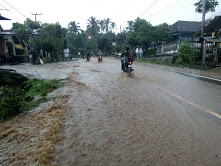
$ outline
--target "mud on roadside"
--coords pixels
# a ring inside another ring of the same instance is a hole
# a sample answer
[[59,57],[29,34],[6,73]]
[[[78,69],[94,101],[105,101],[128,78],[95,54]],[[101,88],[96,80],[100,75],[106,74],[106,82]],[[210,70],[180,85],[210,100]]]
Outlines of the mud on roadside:
[[[33,111],[22,114],[9,120],[5,122],[1,123],[0,128],[0,165],[4,166],[5,165],[48,165],[52,158],[52,154],[54,150],[56,143],[63,138],[59,133],[61,129],[63,122],[63,115],[68,109],[67,103],[70,95],[60,95],[57,99],[51,106],[43,108],[39,110],[37,109]],[[57,163],[52,163],[55,165]]]

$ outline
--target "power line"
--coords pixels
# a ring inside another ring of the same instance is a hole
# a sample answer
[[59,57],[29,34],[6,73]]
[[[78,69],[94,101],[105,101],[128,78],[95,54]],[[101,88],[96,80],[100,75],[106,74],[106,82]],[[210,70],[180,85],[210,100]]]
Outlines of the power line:
[[160,1],[158,0],[156,0],[153,4],[144,11],[139,17],[141,17],[141,15],[142,15],[147,11],[153,6],[158,2],[156,1]]
[[181,1],[179,0],[174,3],[170,5],[165,7],[165,8],[154,13],[150,15],[149,15],[145,17],[149,17],[155,15],[156,15],[161,12],[166,11],[167,11],[167,9],[175,5],[176,6],[175,4],[179,3],[178,5],[183,3],[184,2],[185,2],[187,1],[185,0],[184,1],[180,3],[179,2]]
[[6,4],[13,8],[14,10],[27,19],[27,17],[21,12],[8,2],[5,0],[3,0]]
[[[21,22],[23,22],[13,14],[10,10],[5,10],[7,11],[14,17]],[[6,9],[2,4],[0,4],[2,7]]]
[[[174,10],[171,12],[164,15],[160,17],[157,17],[157,19],[160,19],[176,11],[178,9]],[[194,2],[195,1],[197,1],[195,0],[193,1],[189,2],[191,3],[186,4],[186,6]],[[181,6],[178,8],[183,7],[185,6]]]

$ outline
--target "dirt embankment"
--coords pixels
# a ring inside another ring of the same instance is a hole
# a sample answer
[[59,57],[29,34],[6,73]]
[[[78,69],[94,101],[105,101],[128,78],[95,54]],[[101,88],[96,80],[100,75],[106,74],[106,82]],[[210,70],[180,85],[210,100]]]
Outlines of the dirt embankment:
[[48,164],[52,157],[55,145],[58,141],[62,139],[61,135],[58,134],[63,124],[63,115],[68,109],[67,103],[70,95],[61,95],[51,106],[34,110],[31,112],[24,113],[5,122],[1,123],[0,130],[0,165],[4,166],[9,165],[39,165]]

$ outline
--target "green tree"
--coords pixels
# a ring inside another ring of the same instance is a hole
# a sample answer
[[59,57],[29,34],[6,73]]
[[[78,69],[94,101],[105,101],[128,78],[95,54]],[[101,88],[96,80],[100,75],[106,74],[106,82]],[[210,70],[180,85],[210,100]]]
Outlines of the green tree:
[[98,48],[103,51],[108,52],[110,53],[112,50],[112,41],[113,43],[116,39],[116,35],[112,32],[111,31],[107,33],[100,36],[98,40]]
[[91,33],[93,37],[97,36],[98,32],[99,32],[100,28],[98,24],[98,22],[95,17],[90,17],[88,20],[87,31]]
[[[219,2],[216,0],[206,0],[206,13],[209,12],[215,12],[215,7],[219,5]],[[195,11],[199,13],[202,13],[203,9],[203,0],[198,0],[198,2],[196,3],[194,3],[195,8],[196,7]]]
[[52,56],[56,58],[56,59],[60,57],[58,56],[63,54],[63,50],[64,44],[63,46],[64,38],[64,33],[63,29],[59,23],[51,24],[45,23],[44,25],[43,23],[41,30],[40,28],[39,32],[33,40],[34,46],[35,46],[35,50],[40,50],[41,48],[45,51],[50,52]]
[[129,33],[131,33],[133,29],[133,27],[134,21],[128,21],[127,24],[126,31]]
[[146,48],[148,48],[151,42],[154,41],[153,37],[154,29],[152,25],[150,23],[143,19],[137,18],[134,23],[132,29],[131,29],[132,31],[127,37],[126,39],[127,43],[131,45],[132,46],[137,47],[135,46],[140,46],[145,49]]
[[68,25],[68,31],[69,33],[73,33],[77,34],[81,32],[81,28],[80,27],[78,22],[77,24],[74,20],[72,23],[71,21]]
[[116,27],[116,23],[115,22],[111,22],[111,29],[114,34],[114,31]]
[[106,33],[108,33],[110,28],[111,21],[112,20],[108,18],[104,20],[105,28]]
[[166,23],[164,23],[159,25],[158,25],[154,27],[154,38],[153,40],[157,43],[155,44],[160,44],[168,42],[171,37],[171,30],[170,26]]
[[29,19],[28,19],[23,23],[25,24],[21,24],[17,22],[12,24],[12,30],[13,30],[17,33],[18,37],[26,43],[28,43],[31,36],[36,35],[41,27],[40,22],[35,22]]
[[87,32],[88,36],[91,36],[92,39],[87,40],[88,42],[92,41],[92,42],[94,46],[93,46],[96,51],[97,49],[97,39],[98,33],[100,29],[99,24],[98,26],[98,22],[95,17],[91,17],[88,19]]
[[103,33],[105,29],[105,27],[104,20],[100,20],[99,22],[98,20],[99,27],[100,25],[100,32]]

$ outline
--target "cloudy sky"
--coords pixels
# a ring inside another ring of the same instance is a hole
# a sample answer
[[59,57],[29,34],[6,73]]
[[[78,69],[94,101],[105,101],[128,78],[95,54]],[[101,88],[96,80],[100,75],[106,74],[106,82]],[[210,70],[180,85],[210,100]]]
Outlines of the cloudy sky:
[[[199,0],[0,0],[0,14],[13,20],[9,21],[1,21],[0,23],[4,29],[10,29],[13,22],[18,22],[23,23],[26,18],[30,18],[31,20],[35,20],[35,16],[31,14],[39,13],[43,15],[37,15],[37,21],[44,23],[54,23],[59,22],[62,27],[67,27],[69,22],[74,21],[79,22],[82,29],[86,30],[87,21],[89,17],[93,16],[100,20],[105,18],[109,18],[117,24],[116,32],[120,32],[120,25],[122,29],[127,25],[127,21],[134,20],[138,17],[145,19],[153,25],[157,25],[166,22],[169,24],[172,24],[179,20],[192,21],[200,21],[202,17],[201,14],[196,13],[193,4]],[[221,0],[218,0],[220,4],[216,9],[216,13],[207,13],[206,18],[214,17],[216,15],[221,15]],[[8,10],[2,10],[4,9],[10,9]]]

